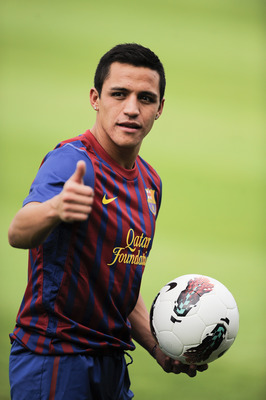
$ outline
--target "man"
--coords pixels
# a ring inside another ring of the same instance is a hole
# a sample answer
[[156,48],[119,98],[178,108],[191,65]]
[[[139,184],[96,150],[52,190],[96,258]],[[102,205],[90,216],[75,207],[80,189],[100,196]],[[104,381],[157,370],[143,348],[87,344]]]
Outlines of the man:
[[[133,338],[152,354],[165,371],[177,373],[184,372],[191,376],[195,376],[197,368],[185,366],[165,356],[156,345],[149,326],[149,316],[139,291],[145,264],[151,248],[155,229],[155,224],[161,201],[161,181],[155,170],[138,155],[143,140],[163,111],[165,82],[164,69],[159,59],[151,50],[136,44],[123,44],[113,48],[101,58],[95,74],[95,87],[90,90],[90,102],[96,113],[96,121],[92,129],[75,138],[62,142],[45,157],[22,208],[16,215],[9,228],[9,241],[12,246],[29,249],[29,280],[17,318],[15,330],[11,335],[10,378],[12,399],[62,399],[66,400],[93,399],[129,399],[133,397],[124,356],[125,352],[134,349]],[[205,370],[206,365],[197,370]]]

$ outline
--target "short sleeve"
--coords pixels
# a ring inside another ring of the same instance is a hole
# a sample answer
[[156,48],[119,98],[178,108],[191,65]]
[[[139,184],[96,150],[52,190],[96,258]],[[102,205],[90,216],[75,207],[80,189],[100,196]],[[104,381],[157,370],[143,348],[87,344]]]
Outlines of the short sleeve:
[[83,159],[86,163],[86,172],[84,178],[84,184],[94,188],[94,171],[92,163],[86,151],[78,148],[69,143],[56,149],[47,154],[31,186],[29,194],[23,202],[23,206],[30,202],[43,202],[50,199],[61,192],[65,183],[75,171],[77,162]]

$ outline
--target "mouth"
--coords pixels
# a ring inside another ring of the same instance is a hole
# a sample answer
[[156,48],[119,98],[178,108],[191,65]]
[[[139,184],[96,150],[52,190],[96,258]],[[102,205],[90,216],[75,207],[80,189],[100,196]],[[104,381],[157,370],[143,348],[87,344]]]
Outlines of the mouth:
[[129,132],[134,132],[140,129],[141,129],[141,125],[138,123],[136,122],[124,121],[116,124],[118,125],[118,126],[125,130]]

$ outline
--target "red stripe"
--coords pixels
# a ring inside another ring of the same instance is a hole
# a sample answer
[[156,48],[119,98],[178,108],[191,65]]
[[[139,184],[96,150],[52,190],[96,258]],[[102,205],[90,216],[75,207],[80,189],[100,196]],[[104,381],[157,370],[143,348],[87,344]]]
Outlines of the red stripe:
[[54,361],[52,375],[50,390],[49,399],[47,400],[54,400],[55,398],[56,387],[58,371],[59,364],[60,358],[60,356],[55,356]]

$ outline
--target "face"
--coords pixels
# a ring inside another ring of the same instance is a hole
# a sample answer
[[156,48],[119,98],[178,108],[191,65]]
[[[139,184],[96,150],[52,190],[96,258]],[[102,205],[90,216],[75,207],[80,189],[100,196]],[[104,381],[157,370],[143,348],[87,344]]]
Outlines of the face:
[[120,150],[131,149],[132,153],[137,154],[141,145],[143,139],[151,129],[155,120],[161,115],[163,108],[164,101],[160,102],[159,81],[159,75],[156,71],[143,67],[137,67],[127,64],[123,64],[116,62],[111,64],[109,74],[103,84],[100,98],[95,88],[91,89],[90,98],[93,108],[97,110],[96,124],[93,126],[92,132],[100,143],[111,156],[113,152]]

